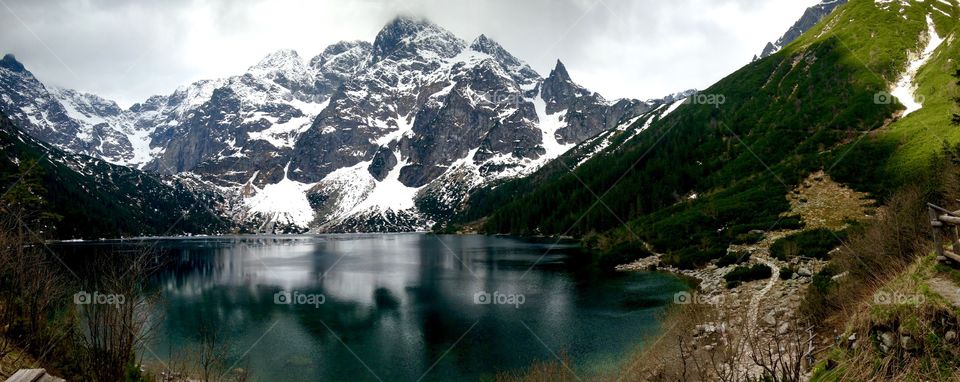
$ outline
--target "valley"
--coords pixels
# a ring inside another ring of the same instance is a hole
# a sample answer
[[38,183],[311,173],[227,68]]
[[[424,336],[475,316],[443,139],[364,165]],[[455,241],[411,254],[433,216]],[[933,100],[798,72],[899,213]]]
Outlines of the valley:
[[[238,74],[192,82],[125,107],[98,95],[49,84],[11,53],[0,59],[0,284],[0,366],[14,365],[7,353],[63,374],[106,380],[290,380],[737,381],[956,380],[960,372],[958,295],[960,266],[948,256],[959,251],[952,226],[960,201],[960,4],[956,0],[825,0],[811,4],[787,30],[703,90],[677,88],[653,99],[607,98],[583,85],[598,79],[594,69],[568,67],[570,52],[541,72],[489,36],[504,26],[465,39],[456,33],[494,24],[441,26],[425,17],[392,13],[369,39],[333,42],[309,58],[292,49],[277,49]],[[135,301],[114,310],[68,299],[96,297],[101,289]],[[579,19],[559,39],[582,43],[573,31]],[[655,35],[684,47],[684,38]],[[620,16],[601,0],[610,21]],[[62,336],[62,350],[47,350]],[[530,48],[511,40],[522,54]]]

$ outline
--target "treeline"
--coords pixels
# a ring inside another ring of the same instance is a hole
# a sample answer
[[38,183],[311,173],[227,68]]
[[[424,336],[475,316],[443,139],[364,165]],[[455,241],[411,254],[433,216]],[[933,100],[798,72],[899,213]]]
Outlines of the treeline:
[[112,165],[89,157],[70,154],[34,140],[17,127],[0,112],[0,145],[3,149],[0,155],[0,189],[8,192],[15,187],[22,191],[19,197],[30,197],[28,184],[43,187],[45,191],[43,209],[48,218],[47,224],[39,227],[45,237],[60,239],[84,238],[91,239],[125,237],[144,235],[174,235],[186,233],[205,233],[228,232],[232,229],[231,224],[218,216],[212,208],[223,200],[214,194],[190,189],[181,182],[166,182],[158,177],[125,167]]

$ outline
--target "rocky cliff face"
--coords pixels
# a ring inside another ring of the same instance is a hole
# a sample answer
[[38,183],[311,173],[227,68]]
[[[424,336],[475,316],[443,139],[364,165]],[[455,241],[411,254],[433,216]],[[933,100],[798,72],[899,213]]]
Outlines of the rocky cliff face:
[[146,132],[135,128],[115,102],[103,99],[95,95],[82,93],[72,90],[48,87],[43,84],[12,55],[8,54],[0,62],[0,111],[8,115],[11,120],[32,136],[72,152],[89,154],[119,164],[134,164],[147,158],[146,154],[138,151],[144,144]]
[[66,149],[161,174],[192,174],[220,189],[235,205],[234,216],[266,230],[385,231],[425,229],[458,208],[471,189],[500,180],[529,174],[584,140],[662,105],[662,101],[608,100],[576,84],[560,61],[546,79],[484,34],[469,43],[428,21],[400,17],[387,24],[371,42],[342,42],[330,46],[308,61],[292,50],[282,50],[269,55],[239,76],[193,83],[167,95],[155,96],[126,110],[98,97],[67,90],[49,91],[15,60],[5,58],[0,67],[4,111],[23,124],[32,135]]

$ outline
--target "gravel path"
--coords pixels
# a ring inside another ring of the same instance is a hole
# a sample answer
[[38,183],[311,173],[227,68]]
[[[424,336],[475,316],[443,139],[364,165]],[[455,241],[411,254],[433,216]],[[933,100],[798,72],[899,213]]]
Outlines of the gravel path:
[[931,279],[927,282],[931,289],[943,297],[953,305],[956,307],[960,308],[960,289],[955,283],[942,278],[936,277]]
[[771,268],[772,274],[770,279],[765,287],[755,294],[753,296],[749,306],[747,322],[747,333],[754,333],[756,328],[760,304],[765,295],[773,288],[779,279],[780,268],[769,258],[757,256],[755,259]]

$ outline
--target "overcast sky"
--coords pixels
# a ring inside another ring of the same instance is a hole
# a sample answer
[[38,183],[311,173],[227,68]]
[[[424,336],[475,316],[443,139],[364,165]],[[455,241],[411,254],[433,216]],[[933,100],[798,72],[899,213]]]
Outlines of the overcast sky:
[[44,83],[90,92],[115,100],[125,107],[155,94],[166,94],[192,81],[240,74],[268,53],[283,48],[295,48],[306,61],[329,44],[343,40],[372,40],[384,24],[398,14],[423,16],[469,41],[483,32],[545,76],[559,57],[575,81],[610,98],[653,98],[684,89],[706,87],[745,64],[769,41],[774,40],[799,18],[804,9],[818,0],[371,0],[0,0],[0,50],[14,54]]

